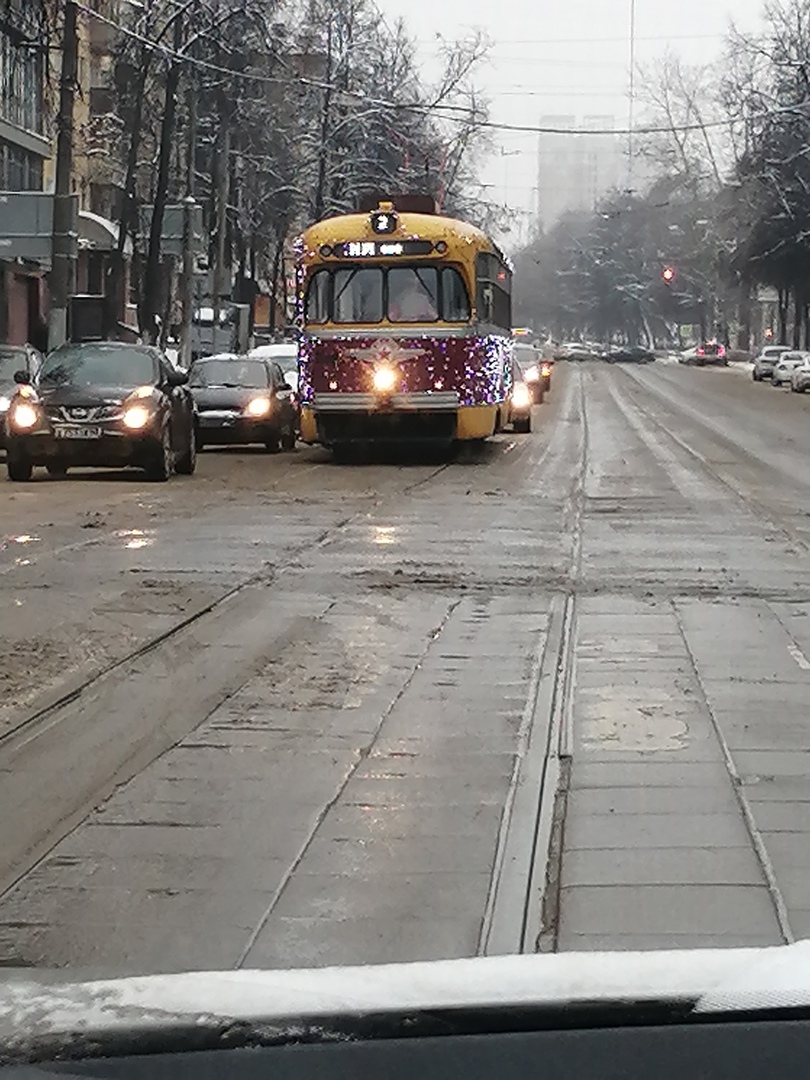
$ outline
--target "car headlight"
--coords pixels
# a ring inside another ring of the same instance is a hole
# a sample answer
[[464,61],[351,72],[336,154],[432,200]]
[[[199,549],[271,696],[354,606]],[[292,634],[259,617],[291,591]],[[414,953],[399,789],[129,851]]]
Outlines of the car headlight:
[[11,402],[9,398],[4,396],[0,396],[0,412],[4,413],[7,412],[10,406]]
[[123,422],[125,426],[131,430],[140,430],[147,426],[153,414],[151,410],[141,405],[133,405],[126,409],[123,415]]
[[532,399],[530,390],[525,382],[519,382],[514,385],[512,396],[512,402],[515,407],[520,409],[525,408],[531,405]]
[[379,393],[386,393],[392,391],[396,385],[397,375],[395,371],[390,367],[384,366],[376,369],[373,376],[373,389]]
[[272,405],[269,398],[265,396],[253,398],[248,404],[245,410],[246,415],[256,418],[265,417],[271,410]]
[[540,377],[540,371],[535,365],[525,371],[523,378],[524,382],[529,383],[533,383],[539,381]]
[[551,369],[550,365],[546,364],[541,367],[541,375],[545,378],[551,375]]
[[38,410],[32,405],[26,402],[20,402],[13,409],[11,415],[11,422],[14,427],[20,430],[29,430],[33,428],[37,425],[39,418]]

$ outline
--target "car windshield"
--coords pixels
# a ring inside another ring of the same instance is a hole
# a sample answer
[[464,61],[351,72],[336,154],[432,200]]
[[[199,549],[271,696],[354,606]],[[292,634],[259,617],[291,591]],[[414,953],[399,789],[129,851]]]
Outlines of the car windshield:
[[524,370],[538,363],[540,358],[536,350],[533,348],[525,346],[516,346],[514,352],[515,360]]
[[189,385],[196,388],[215,387],[264,388],[268,386],[268,375],[264,364],[258,361],[214,360],[195,363],[190,370]]
[[12,349],[0,347],[0,381],[5,382],[11,382],[15,373],[20,370],[28,371],[28,360],[27,355],[24,349]]
[[154,382],[157,375],[157,366],[153,354],[145,349],[120,347],[113,345],[94,345],[83,347],[67,347],[51,353],[46,360],[39,377],[39,385],[43,387],[66,386],[97,386],[133,388]]
[[[441,3],[436,0],[0,0],[0,1010],[34,978],[50,979],[58,1015],[116,1023],[121,1013],[62,997],[62,977],[161,976],[115,992],[201,1049],[199,1017],[212,980],[221,998],[219,1046],[260,1018],[259,1040],[275,1036],[264,1005],[280,1002],[305,1043],[315,1029],[298,1004],[356,1001],[338,968],[383,1009],[403,984],[408,1032],[470,1031],[469,1016],[426,994],[420,962],[440,961],[439,985],[480,989],[512,1034],[534,1015],[528,1003],[614,973],[612,951],[628,953],[640,979],[669,975],[680,994],[692,986],[679,952],[774,949],[810,935],[810,0],[586,0]],[[567,1010],[570,1041],[584,1052],[570,1079],[597,1067],[590,1008]],[[501,979],[521,981],[526,1011],[504,1017]],[[557,1069],[541,1038],[534,1050],[540,1080]],[[643,1034],[658,1042],[664,1013],[650,1009]],[[351,1033],[377,1032],[376,1013]],[[399,1075],[379,1058],[379,1080]],[[366,1068],[348,1053],[345,1074]]]

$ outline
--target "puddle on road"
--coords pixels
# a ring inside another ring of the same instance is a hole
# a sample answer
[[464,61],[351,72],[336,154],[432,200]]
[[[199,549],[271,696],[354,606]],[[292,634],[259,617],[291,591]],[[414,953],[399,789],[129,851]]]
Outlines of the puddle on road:
[[384,527],[374,527],[373,543],[377,545],[382,545],[386,546],[396,544],[396,527]]
[[675,698],[659,691],[654,698],[646,697],[643,705],[634,696],[618,694],[615,688],[607,688],[592,704],[582,707],[578,725],[582,750],[613,749],[617,751],[638,751],[642,752],[675,751],[685,749],[690,740],[689,723],[674,712]]
[[154,535],[139,529],[130,529],[128,530],[120,530],[116,533],[116,537],[125,541],[124,547],[129,550],[138,550],[149,547],[154,545],[155,541]]

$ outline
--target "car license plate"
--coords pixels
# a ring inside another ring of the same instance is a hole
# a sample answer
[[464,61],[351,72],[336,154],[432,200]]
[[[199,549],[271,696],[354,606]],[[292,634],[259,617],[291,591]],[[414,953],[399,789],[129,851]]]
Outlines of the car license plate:
[[233,413],[226,413],[222,412],[218,413],[213,412],[206,414],[201,414],[200,421],[202,427],[213,427],[232,426],[235,422],[236,418]]
[[85,440],[100,439],[102,435],[102,429],[99,427],[54,427],[54,434],[56,438],[80,440]]

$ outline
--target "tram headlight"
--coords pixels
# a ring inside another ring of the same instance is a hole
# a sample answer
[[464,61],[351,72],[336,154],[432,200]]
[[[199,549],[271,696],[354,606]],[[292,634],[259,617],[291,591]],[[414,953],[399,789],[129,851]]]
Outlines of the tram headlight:
[[375,370],[373,377],[373,386],[375,391],[379,393],[390,393],[394,388],[396,384],[397,378],[396,372],[390,367],[380,367]]

